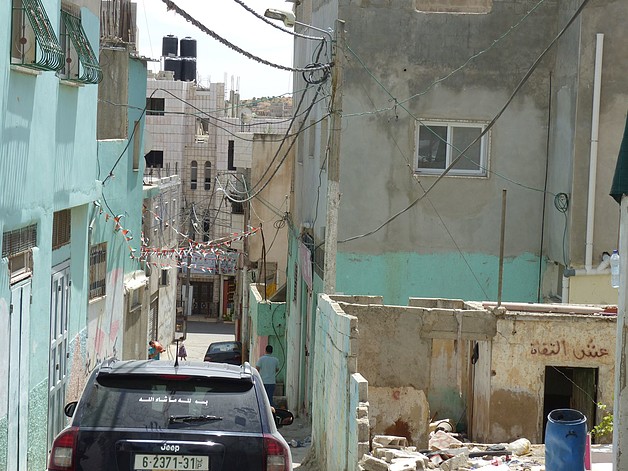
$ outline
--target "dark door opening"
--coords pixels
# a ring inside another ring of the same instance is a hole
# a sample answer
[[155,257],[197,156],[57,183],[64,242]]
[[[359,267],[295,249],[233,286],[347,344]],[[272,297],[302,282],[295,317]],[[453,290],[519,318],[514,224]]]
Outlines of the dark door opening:
[[545,366],[545,380],[543,412],[543,443],[544,441],[548,414],[555,409],[574,409],[583,413],[587,419],[587,429],[591,430],[595,425],[595,418],[597,398],[598,368],[582,368]]
[[191,282],[193,289],[192,315],[202,315],[206,317],[214,317],[213,306],[213,282]]

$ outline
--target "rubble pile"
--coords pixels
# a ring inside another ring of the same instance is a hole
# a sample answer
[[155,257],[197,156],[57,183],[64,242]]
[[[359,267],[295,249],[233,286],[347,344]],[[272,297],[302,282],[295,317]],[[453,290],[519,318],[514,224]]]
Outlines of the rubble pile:
[[453,433],[437,430],[431,434],[428,450],[418,450],[413,446],[408,446],[407,438],[387,435],[375,435],[372,440],[371,453],[365,454],[360,461],[359,469],[365,471],[417,471],[428,470],[461,471],[481,470],[486,471],[544,471],[544,445],[531,445],[527,439],[521,438],[511,443],[495,444],[478,444],[461,442]]

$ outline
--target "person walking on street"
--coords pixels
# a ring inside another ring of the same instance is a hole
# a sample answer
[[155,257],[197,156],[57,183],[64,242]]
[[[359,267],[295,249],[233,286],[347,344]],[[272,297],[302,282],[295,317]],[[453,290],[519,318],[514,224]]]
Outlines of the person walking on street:
[[164,350],[160,343],[156,341],[150,339],[149,344],[148,355],[148,359],[158,360],[160,359],[160,355]]
[[187,361],[187,350],[182,340],[177,353],[179,358],[182,360]]
[[267,345],[265,349],[266,354],[259,358],[256,364],[256,367],[259,371],[271,406],[274,407],[273,397],[276,383],[276,375],[279,370],[279,362],[276,357],[272,356],[273,348],[271,345]]

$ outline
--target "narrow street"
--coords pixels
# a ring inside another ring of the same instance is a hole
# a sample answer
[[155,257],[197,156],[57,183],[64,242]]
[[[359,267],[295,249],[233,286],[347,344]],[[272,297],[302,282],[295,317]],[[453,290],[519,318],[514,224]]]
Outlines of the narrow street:
[[[184,342],[188,356],[188,361],[203,361],[205,353],[209,345],[213,342],[235,340],[234,322],[218,322],[200,318],[197,320],[187,321],[187,336]],[[305,418],[295,417],[294,423],[279,430],[286,440],[299,445],[291,448],[293,463],[293,468],[299,468],[309,452],[311,431],[309,420]],[[162,356],[162,359],[174,359],[176,349],[175,344],[168,346],[166,355]]]

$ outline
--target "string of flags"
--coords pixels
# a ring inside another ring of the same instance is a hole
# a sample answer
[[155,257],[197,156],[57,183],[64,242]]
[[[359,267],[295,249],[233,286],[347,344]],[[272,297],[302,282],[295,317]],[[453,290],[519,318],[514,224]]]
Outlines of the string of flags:
[[[228,250],[234,242],[240,241],[257,233],[261,228],[252,228],[243,232],[237,232],[213,241],[200,242],[192,240],[189,235],[181,233],[176,228],[171,227],[185,242],[187,246],[171,249],[158,248],[149,246],[149,241],[141,233],[140,255],[137,255],[137,249],[133,248],[130,243],[134,238],[132,231],[123,226],[122,219],[125,215],[112,215],[105,211],[97,200],[93,202],[98,208],[98,214],[104,217],[105,222],[114,221],[114,232],[119,233],[124,239],[129,250],[129,255],[131,259],[161,268],[173,267],[173,263],[178,268],[187,268],[189,263],[189,270],[212,274],[234,274],[237,268],[241,253]],[[149,213],[159,222],[163,222],[162,218],[144,205],[142,210]],[[168,259],[168,263],[162,263],[164,258]]]
[[101,205],[98,201],[94,201],[95,206],[98,208],[98,215],[104,215],[105,222],[109,222],[111,219],[114,223],[114,232],[121,234],[124,238],[128,249],[129,249],[129,255],[132,260],[140,261],[140,257],[136,255],[137,250],[131,246],[130,241],[134,239],[134,237],[131,230],[126,228],[122,225],[121,221],[125,216],[124,214],[116,215],[112,215],[105,211],[104,210]]

